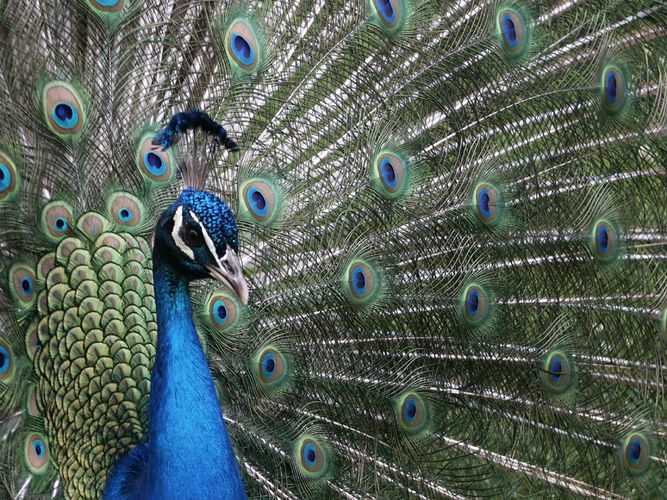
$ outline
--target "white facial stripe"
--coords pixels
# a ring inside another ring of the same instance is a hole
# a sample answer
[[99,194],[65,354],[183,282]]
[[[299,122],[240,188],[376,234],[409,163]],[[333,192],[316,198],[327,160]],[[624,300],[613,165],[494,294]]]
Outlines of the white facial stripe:
[[194,253],[192,249],[188,246],[185,243],[181,238],[179,233],[182,226],[183,222],[182,206],[179,206],[176,211],[173,218],[174,220],[174,226],[172,230],[172,238],[180,250],[187,255],[190,259],[194,261]]
[[217,263],[219,268],[222,268],[222,263],[218,257],[216,249],[214,244],[212,240],[208,234],[205,228],[198,219],[196,215],[190,210],[190,215],[199,225],[201,229],[204,240],[210,252],[213,256]]

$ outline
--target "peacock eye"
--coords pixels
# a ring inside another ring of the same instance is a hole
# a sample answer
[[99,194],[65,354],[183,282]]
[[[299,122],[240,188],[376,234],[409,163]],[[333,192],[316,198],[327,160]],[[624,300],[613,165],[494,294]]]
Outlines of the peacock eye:
[[204,242],[203,236],[193,227],[186,227],[184,234],[184,239],[187,244],[191,247],[196,247],[201,246]]

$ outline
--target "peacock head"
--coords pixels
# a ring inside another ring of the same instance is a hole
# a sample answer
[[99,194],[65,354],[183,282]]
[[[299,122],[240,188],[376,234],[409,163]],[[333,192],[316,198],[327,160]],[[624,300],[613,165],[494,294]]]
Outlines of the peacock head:
[[154,248],[162,253],[176,271],[190,280],[202,279],[211,277],[220,281],[236,294],[242,303],[246,305],[248,298],[248,288],[244,278],[238,253],[238,231],[234,215],[225,202],[211,193],[190,188],[183,191],[178,200],[169,207],[160,218],[155,233]]

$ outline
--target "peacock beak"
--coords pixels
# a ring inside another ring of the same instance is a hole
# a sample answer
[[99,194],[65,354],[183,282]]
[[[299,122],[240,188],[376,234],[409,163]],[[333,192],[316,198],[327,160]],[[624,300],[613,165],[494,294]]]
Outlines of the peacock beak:
[[209,265],[205,266],[210,273],[211,277],[223,283],[236,295],[243,305],[247,305],[249,293],[247,284],[242,271],[240,260],[235,251],[228,244],[226,252],[222,259],[217,259],[217,265]]

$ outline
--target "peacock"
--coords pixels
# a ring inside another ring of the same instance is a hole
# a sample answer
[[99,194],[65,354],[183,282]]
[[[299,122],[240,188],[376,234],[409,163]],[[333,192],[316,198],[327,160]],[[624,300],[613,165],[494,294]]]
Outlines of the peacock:
[[662,0],[0,0],[0,497],[17,499],[436,498],[659,498],[667,495],[667,6]]

